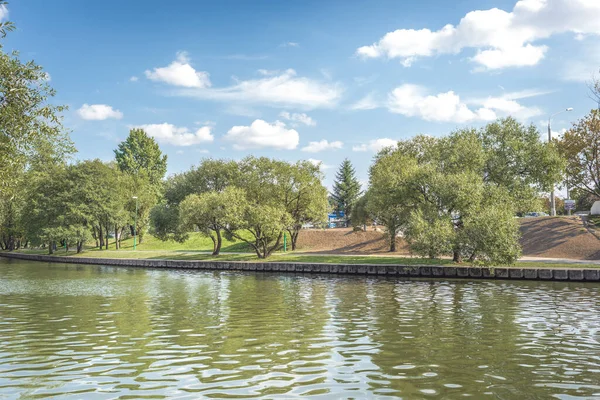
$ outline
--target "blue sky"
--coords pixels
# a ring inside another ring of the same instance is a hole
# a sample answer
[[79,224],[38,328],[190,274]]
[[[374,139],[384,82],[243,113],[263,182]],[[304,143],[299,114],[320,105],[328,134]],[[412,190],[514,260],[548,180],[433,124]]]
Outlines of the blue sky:
[[360,179],[366,182],[371,158],[381,146],[421,133],[440,136],[462,127],[479,127],[493,119],[509,115],[538,126],[543,134],[548,115],[570,106],[575,109],[554,119],[553,130],[560,132],[595,106],[587,95],[586,83],[600,67],[600,0],[452,1],[426,0],[415,2],[385,1],[368,2],[348,1],[177,1],[121,1],[13,0],[0,15],[15,22],[18,30],[4,40],[5,50],[19,50],[24,59],[33,59],[45,67],[57,92],[56,102],[70,105],[64,121],[79,151],[77,158],[113,159],[113,150],[132,126],[142,126],[158,140],[169,159],[168,173],[183,171],[208,156],[239,159],[250,153],[288,160],[310,159],[321,161],[329,186],[338,165],[347,156],[354,164]]

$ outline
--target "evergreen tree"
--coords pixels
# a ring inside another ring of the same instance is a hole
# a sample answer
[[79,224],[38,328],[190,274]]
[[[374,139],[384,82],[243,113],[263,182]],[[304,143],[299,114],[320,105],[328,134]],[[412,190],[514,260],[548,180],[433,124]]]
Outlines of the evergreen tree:
[[339,214],[342,210],[349,225],[351,218],[352,208],[355,203],[361,194],[361,187],[356,175],[355,171],[350,160],[345,159],[340,166],[336,176],[331,196],[337,206],[335,209]]
[[135,128],[130,130],[128,138],[123,142],[119,144],[118,149],[114,150],[117,163],[121,171],[133,175],[145,174],[153,185],[158,185],[165,176],[167,167],[167,156],[162,154],[159,146],[153,138],[148,136],[144,130]]

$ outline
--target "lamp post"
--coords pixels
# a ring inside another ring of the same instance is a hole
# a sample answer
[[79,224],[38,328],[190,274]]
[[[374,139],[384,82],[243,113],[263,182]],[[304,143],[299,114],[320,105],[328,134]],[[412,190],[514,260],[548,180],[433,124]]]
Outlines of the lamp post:
[[[549,117],[548,124],[548,142],[549,144],[552,140],[552,136],[551,123],[553,117],[564,112],[569,112],[573,110],[573,108],[567,108],[565,109],[560,111],[553,114]],[[550,199],[550,211],[551,216],[556,216],[555,197],[554,185],[553,183]]]
[[134,220],[134,233],[133,250],[136,250],[136,246],[137,228],[137,222],[138,204],[138,197],[136,196],[131,197],[136,200],[136,208]]

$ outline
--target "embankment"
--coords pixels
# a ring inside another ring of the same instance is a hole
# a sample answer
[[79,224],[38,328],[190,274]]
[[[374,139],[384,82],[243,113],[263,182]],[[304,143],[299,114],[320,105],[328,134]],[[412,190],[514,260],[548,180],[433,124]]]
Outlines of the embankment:
[[59,263],[68,263],[130,267],[187,269],[202,270],[228,270],[291,273],[300,273],[384,276],[391,276],[413,278],[454,278],[487,279],[538,280],[561,281],[581,281],[600,282],[600,269],[550,268],[506,268],[482,267],[426,266],[383,265],[298,263],[264,262],[189,261],[173,260],[128,259],[111,259],[22,254],[2,252],[0,257],[37,261]]

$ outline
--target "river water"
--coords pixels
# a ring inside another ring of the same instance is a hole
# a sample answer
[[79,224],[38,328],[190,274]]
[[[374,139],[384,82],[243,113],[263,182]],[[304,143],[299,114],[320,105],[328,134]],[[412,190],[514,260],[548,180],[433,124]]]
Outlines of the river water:
[[327,399],[354,398],[427,398],[572,399],[600,397],[600,284],[586,283],[447,280],[409,280],[382,278],[256,273],[152,270],[0,260],[0,399],[55,397],[63,399],[158,398],[286,398],[304,396]]

